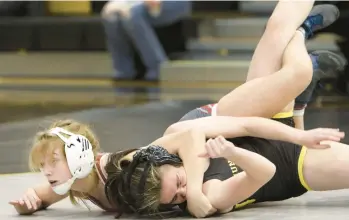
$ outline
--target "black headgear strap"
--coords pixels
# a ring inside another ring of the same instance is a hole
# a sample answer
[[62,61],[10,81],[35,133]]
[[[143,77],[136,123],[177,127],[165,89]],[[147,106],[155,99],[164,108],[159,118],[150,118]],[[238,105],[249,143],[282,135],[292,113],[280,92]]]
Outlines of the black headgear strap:
[[[149,170],[151,166],[159,166],[167,164],[174,164],[172,165],[178,164],[178,165],[182,163],[181,159],[176,155],[170,154],[167,150],[159,146],[153,145],[146,148],[140,150],[134,155],[133,160],[126,170],[123,171],[123,180],[124,190],[126,190],[128,195],[125,202],[130,208],[139,213],[147,210],[139,210],[142,202],[142,198],[138,198],[144,193],[144,189]],[[132,192],[131,186],[131,182],[132,176],[135,170],[140,164],[144,164],[144,170],[138,185],[136,192]],[[168,209],[174,206],[173,205],[167,206],[168,205],[160,208],[166,208]]]

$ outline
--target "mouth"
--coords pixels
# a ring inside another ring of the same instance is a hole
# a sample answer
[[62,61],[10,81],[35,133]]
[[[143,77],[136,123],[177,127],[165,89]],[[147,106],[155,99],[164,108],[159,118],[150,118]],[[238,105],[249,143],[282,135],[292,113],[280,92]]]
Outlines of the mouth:
[[50,180],[49,182],[51,186],[55,186],[58,181],[54,180]]

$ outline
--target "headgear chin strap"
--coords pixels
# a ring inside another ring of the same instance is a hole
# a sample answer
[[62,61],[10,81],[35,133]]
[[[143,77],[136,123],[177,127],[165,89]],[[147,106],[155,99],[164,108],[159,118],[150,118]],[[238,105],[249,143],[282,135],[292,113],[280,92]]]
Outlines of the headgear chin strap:
[[[95,161],[94,154],[92,149],[92,145],[90,142],[85,136],[74,134],[66,130],[59,127],[55,127],[49,131],[50,134],[57,135],[65,144],[65,153],[67,161],[68,166],[72,177],[66,182],[57,186],[53,187],[54,192],[60,195],[64,195],[70,190],[72,185],[76,179],[82,179],[88,176],[91,172],[94,166],[94,159]],[[70,135],[67,139],[63,134]]]

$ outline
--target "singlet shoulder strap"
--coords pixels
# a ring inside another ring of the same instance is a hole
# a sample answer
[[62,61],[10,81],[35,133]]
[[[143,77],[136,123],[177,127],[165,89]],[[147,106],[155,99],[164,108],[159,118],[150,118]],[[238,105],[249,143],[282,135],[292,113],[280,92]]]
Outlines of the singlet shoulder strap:
[[107,178],[107,174],[103,171],[102,167],[101,169],[100,161],[103,155],[106,155],[103,153],[101,153],[97,155],[96,160],[95,166],[96,166],[97,173],[100,179],[104,185],[105,185]]

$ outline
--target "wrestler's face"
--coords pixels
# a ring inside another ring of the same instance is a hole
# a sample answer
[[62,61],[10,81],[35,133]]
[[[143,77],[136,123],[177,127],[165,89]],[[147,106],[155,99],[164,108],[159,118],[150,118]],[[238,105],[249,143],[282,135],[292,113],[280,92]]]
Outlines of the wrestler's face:
[[41,162],[41,169],[44,174],[52,186],[54,186],[59,185],[68,181],[72,176],[69,169],[65,156],[62,149],[60,148],[56,148],[52,151],[51,155],[46,154]]
[[160,203],[163,204],[178,204],[182,203],[186,201],[186,180],[187,182],[185,170],[183,166],[177,167],[175,167],[171,165],[164,165],[160,167],[161,182],[161,190]]

